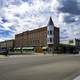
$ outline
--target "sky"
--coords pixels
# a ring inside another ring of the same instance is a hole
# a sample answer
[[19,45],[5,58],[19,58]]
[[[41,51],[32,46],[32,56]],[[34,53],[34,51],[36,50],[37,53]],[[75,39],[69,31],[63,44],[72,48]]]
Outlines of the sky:
[[8,40],[9,39],[13,39],[15,38],[15,34],[18,34],[24,31],[30,30],[46,26],[48,23],[50,16],[51,16],[55,25],[56,26],[60,28],[60,40],[74,39],[75,38],[80,39],[80,0],[0,0],[0,41]]

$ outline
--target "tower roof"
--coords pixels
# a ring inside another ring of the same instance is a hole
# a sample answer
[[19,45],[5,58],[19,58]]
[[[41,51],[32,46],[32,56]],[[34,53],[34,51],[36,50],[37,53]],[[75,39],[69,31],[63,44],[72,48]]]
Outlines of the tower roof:
[[48,24],[49,25],[54,25],[54,24],[51,17],[50,18]]

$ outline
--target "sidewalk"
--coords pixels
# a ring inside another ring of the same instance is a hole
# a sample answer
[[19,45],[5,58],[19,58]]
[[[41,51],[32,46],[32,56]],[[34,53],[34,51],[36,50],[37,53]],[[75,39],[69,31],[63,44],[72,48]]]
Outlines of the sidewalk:
[[9,58],[20,57],[27,57],[38,56],[52,56],[52,54],[45,54],[45,55],[42,53],[36,53],[33,55],[10,55]]
[[4,55],[0,55],[0,59],[4,59],[8,57]]

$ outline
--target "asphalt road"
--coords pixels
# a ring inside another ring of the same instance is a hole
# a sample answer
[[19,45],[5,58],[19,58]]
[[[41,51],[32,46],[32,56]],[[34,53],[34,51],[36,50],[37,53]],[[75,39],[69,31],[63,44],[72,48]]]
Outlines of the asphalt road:
[[74,78],[78,75],[80,75],[80,56],[66,55],[59,55],[57,56],[28,56],[14,57],[10,57],[0,60],[0,80],[73,80],[73,78]]

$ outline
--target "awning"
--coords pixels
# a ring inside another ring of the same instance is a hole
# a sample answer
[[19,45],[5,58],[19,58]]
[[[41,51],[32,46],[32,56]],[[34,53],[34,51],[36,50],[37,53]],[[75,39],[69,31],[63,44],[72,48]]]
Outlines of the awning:
[[47,49],[47,47],[42,47],[42,49]]
[[24,47],[21,49],[34,49],[34,47]]

